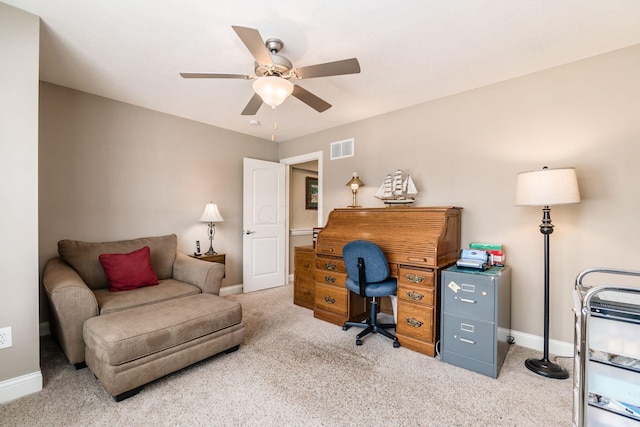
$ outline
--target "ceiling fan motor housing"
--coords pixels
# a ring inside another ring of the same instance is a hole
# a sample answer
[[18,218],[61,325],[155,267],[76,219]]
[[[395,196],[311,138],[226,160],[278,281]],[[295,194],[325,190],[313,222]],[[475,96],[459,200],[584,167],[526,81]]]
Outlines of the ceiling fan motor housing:
[[270,56],[273,64],[260,64],[255,61],[255,73],[258,77],[262,76],[275,75],[281,77],[290,77],[284,75],[288,74],[293,67],[292,63],[286,58],[276,54],[284,47],[284,43],[280,39],[274,38],[269,38],[264,43],[267,49],[270,53]]
[[267,75],[276,75],[281,77],[287,75],[293,67],[292,63],[286,58],[275,54],[270,55],[273,65],[255,63],[255,74],[259,77]]

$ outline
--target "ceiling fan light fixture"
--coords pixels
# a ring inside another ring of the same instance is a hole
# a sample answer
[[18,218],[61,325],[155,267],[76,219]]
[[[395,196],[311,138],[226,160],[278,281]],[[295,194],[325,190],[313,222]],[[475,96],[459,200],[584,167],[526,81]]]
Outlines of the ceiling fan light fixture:
[[264,76],[255,80],[253,84],[253,89],[262,99],[265,104],[269,105],[273,108],[275,108],[284,102],[287,97],[293,93],[294,86],[291,82],[283,78],[276,76]]

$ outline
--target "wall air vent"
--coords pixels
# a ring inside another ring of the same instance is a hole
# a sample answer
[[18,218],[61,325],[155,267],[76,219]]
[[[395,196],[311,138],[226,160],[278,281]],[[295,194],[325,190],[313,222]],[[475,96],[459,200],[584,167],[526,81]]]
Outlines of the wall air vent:
[[354,156],[354,139],[352,138],[350,139],[344,140],[332,143],[331,142],[331,146],[330,159],[333,160],[350,157]]

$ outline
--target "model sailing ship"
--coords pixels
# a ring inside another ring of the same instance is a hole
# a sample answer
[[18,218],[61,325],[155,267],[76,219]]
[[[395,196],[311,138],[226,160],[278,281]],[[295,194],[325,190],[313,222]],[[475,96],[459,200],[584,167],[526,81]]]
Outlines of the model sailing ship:
[[402,170],[399,169],[394,172],[386,176],[383,183],[376,193],[375,197],[382,200],[386,205],[408,205],[413,203],[418,192],[409,174],[403,174]]

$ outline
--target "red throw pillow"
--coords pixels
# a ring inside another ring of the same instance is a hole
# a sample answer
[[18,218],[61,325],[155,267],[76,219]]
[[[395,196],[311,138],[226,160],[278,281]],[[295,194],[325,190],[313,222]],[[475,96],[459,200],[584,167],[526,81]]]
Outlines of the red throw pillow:
[[150,259],[150,250],[149,246],[145,246],[128,254],[100,254],[99,259],[109,283],[109,291],[113,292],[131,290],[147,286],[158,285],[159,281],[152,267]]

